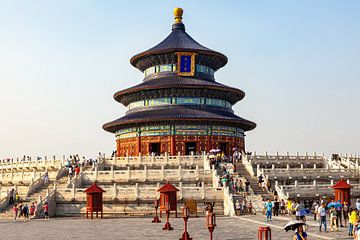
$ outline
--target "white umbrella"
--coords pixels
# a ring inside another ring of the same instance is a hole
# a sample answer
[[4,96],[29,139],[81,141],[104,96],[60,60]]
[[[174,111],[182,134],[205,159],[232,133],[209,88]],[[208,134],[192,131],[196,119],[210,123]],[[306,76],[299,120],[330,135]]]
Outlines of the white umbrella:
[[292,230],[294,231],[296,229],[300,226],[305,225],[305,223],[301,221],[296,220],[292,220],[290,221],[284,226],[283,230],[286,231]]

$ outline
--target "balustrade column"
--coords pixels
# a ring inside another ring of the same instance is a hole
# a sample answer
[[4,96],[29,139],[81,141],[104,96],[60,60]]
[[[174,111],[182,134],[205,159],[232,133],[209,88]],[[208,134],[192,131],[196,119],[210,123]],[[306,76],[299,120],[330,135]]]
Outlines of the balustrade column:
[[139,195],[140,197],[139,192],[139,188],[138,183],[135,183],[134,192],[135,190],[135,199],[139,199]]
[[110,168],[111,174],[111,178],[114,179],[114,167],[115,166],[111,165],[111,170]]
[[162,182],[165,178],[165,172],[164,165],[162,165],[161,168],[161,180]]
[[148,170],[146,165],[144,165],[144,179],[145,183],[148,177]]
[[154,165],[155,161],[155,153],[151,153],[151,164]]
[[113,197],[112,195],[113,200],[117,198],[117,185],[115,182],[113,185],[113,190],[112,188],[113,192]]
[[142,162],[142,155],[140,151],[138,159],[140,165]]
[[98,166],[96,166],[95,169],[95,181],[98,181]]
[[179,181],[183,180],[182,179],[182,167],[183,166],[179,165],[178,175],[179,177]]
[[164,156],[165,164],[168,164],[169,160],[169,157],[168,152],[165,152],[165,158]]
[[72,198],[75,199],[76,197],[76,187],[74,182],[72,185]]
[[199,174],[200,176],[199,171],[199,167],[200,166],[196,165],[195,174],[196,181],[200,180],[199,179]]
[[316,195],[317,192],[317,181],[315,180],[313,180],[313,188]]
[[193,165],[194,163],[194,153],[195,152],[191,151],[190,158],[190,164]]
[[181,163],[181,153],[179,150],[178,153],[177,159],[179,166]]
[[258,163],[257,166],[256,176],[260,176],[260,166]]
[[179,185],[179,198],[182,199],[183,197],[183,191],[182,182],[180,182]]
[[272,169],[274,172],[275,168],[275,165],[273,163],[272,165]]
[[290,167],[288,163],[286,166],[286,170],[289,171]]
[[299,181],[295,180],[294,185],[295,190],[297,193],[298,189],[298,182]]
[[127,181],[130,181],[131,177],[131,171],[130,166],[127,166]]
[[317,166],[315,162],[314,165],[314,170],[316,170]]
[[301,170],[305,169],[304,168],[303,164],[301,164],[300,167]]
[[201,186],[202,190],[201,188],[202,199],[205,199],[205,191],[206,191],[204,182],[201,182]]

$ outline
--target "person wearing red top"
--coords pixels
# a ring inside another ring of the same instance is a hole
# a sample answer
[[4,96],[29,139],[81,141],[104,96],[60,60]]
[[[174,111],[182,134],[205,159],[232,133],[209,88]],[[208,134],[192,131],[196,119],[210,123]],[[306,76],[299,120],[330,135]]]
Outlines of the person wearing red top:
[[80,170],[79,166],[76,166],[75,171],[75,172],[77,176],[80,172]]
[[43,207],[45,216],[45,220],[49,220],[48,208],[48,204],[46,201]]

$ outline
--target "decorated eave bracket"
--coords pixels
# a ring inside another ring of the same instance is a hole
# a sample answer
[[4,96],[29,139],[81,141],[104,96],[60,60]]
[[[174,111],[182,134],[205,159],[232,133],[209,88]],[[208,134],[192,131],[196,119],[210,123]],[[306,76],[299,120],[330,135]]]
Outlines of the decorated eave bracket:
[[196,53],[188,52],[176,52],[177,58],[177,75],[182,76],[194,76],[195,74],[195,56],[197,55]]

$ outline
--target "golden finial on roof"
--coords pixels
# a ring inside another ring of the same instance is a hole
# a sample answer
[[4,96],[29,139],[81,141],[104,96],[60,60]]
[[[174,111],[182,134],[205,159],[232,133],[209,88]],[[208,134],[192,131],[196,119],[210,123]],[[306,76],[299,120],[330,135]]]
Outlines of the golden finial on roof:
[[181,8],[176,8],[175,7],[174,12],[175,23],[182,23],[182,21],[183,9]]

